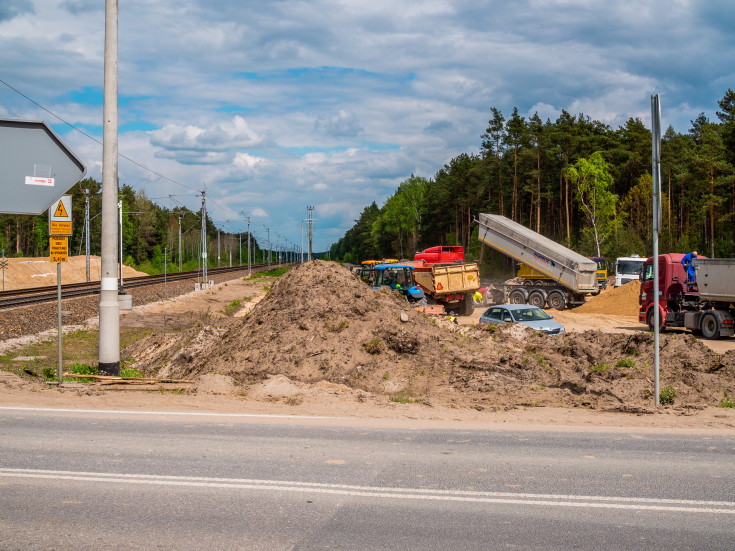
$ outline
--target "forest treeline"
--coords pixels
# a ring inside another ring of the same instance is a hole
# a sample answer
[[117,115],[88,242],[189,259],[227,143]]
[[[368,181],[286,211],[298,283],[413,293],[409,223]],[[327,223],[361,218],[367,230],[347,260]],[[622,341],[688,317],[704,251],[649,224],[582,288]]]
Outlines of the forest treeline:
[[[177,271],[180,264],[183,270],[197,269],[201,261],[201,211],[192,211],[183,206],[172,209],[164,208],[147,198],[143,191],[136,191],[125,183],[119,189],[118,200],[122,202],[122,239],[124,263],[147,273],[163,273],[165,255],[169,271]],[[43,257],[49,255],[48,213],[37,216],[0,214],[0,246],[6,256],[21,257]],[[85,188],[88,192],[90,217],[89,243],[91,255],[101,255],[101,183],[89,178],[76,183],[68,193],[72,198],[72,235],[69,239],[69,255],[85,254],[86,239],[84,234],[85,208]],[[236,233],[235,226],[229,231],[219,231],[207,213],[206,220],[208,266],[229,265],[230,257],[233,264],[247,264],[248,242],[248,232]],[[255,237],[251,235],[251,263],[267,261],[267,254],[259,245]],[[179,260],[179,225],[181,232],[181,264]]]
[[[537,114],[528,119],[520,115],[516,107],[508,117],[493,107],[486,131],[481,137],[479,154],[460,153],[429,179],[413,175],[402,183],[380,208],[376,203],[366,206],[355,224],[331,249],[331,258],[356,263],[369,259],[412,258],[414,251],[437,245],[464,245],[468,258],[479,259],[480,250],[475,219],[480,212],[501,214],[587,256],[603,256],[609,259],[633,254],[652,255],[652,221],[651,132],[640,119],[632,118],[616,130],[581,114],[574,116],[564,110],[556,120],[543,122]],[[700,114],[685,135],[668,128],[661,140],[662,231],[659,236],[661,252],[682,252],[694,250],[712,257],[735,257],[735,93],[730,88],[718,103],[715,122]],[[493,253],[486,256],[483,269],[497,271],[504,263]]]

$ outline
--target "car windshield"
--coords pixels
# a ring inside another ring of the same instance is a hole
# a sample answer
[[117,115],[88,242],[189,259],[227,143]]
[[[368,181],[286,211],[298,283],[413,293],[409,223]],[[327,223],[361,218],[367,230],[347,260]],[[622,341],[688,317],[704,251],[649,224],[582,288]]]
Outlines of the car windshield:
[[516,310],[512,311],[513,318],[518,322],[531,321],[538,321],[551,319],[551,317],[539,308],[533,307],[532,308],[528,308]]
[[617,273],[622,274],[637,274],[640,272],[641,268],[645,261],[644,259],[639,261],[619,261],[617,264]]

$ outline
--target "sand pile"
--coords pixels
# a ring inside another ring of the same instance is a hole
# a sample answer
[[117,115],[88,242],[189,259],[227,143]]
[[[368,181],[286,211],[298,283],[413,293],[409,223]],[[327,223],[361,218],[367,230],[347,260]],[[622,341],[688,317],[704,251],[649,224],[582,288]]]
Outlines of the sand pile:
[[[123,351],[122,356],[136,358],[136,366],[147,373],[185,378],[214,374],[230,376],[242,394],[258,383],[277,379],[279,387],[325,384],[338,385],[350,392],[361,391],[387,397],[462,408],[501,409],[523,404],[641,411],[651,406],[653,385],[652,334],[625,335],[595,332],[546,336],[519,325],[503,326],[458,327],[441,318],[430,318],[413,310],[404,299],[391,291],[371,289],[336,263],[316,261],[298,266],[277,280],[266,296],[243,318],[224,318],[215,325],[189,328],[182,333],[155,333]],[[677,392],[675,404],[696,407],[716,405],[725,393],[735,393],[735,354],[717,355],[691,336],[661,335],[661,388],[671,385]],[[283,400],[293,404],[293,393],[283,392]],[[629,290],[621,288],[609,294],[626,294]]]
[[575,312],[594,314],[605,314],[637,317],[639,310],[639,298],[641,285],[639,281],[633,281],[616,288],[609,288],[602,291],[599,295],[588,297],[586,303],[576,308]]
[[[32,258],[7,258],[8,268],[4,270],[4,289],[8,290],[57,285],[57,264],[49,261],[48,257]],[[86,256],[69,256],[67,263],[61,263],[62,284],[86,282]],[[100,281],[101,260],[99,256],[90,256],[90,281]],[[123,278],[148,275],[127,266],[123,266]]]

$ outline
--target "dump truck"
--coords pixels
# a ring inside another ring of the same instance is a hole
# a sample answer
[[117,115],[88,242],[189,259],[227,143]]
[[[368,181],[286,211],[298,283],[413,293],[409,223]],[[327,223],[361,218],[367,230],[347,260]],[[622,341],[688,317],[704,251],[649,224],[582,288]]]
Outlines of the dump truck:
[[456,264],[426,264],[422,266],[415,266],[413,272],[414,283],[423,290],[427,298],[427,302],[443,304],[446,312],[454,311],[457,315],[469,315],[473,312],[472,296],[480,288],[479,269],[477,263],[458,263]]
[[478,237],[480,241],[543,276],[535,279],[517,277],[500,284],[493,285],[485,294],[485,303],[504,303],[521,304],[526,303],[542,308],[546,305],[559,310],[585,303],[585,294],[599,294],[596,262],[565,247],[538,233],[501,215],[480,213],[479,218],[479,233]]
[[[696,276],[694,284],[688,284],[686,270],[682,262],[684,255],[676,253],[658,255],[659,277],[659,319],[660,329],[682,327],[708,339],[715,339],[732,336],[735,332],[735,259],[709,259],[705,257],[698,257],[692,261]],[[645,262],[641,276],[641,289],[639,299],[639,322],[647,324],[652,330],[655,324],[654,279],[654,257],[649,257]]]
[[463,315],[469,314],[473,311],[472,299],[473,293],[479,289],[479,270],[477,264],[473,263],[455,264],[428,264],[422,261],[409,261],[396,264],[379,265],[375,266],[375,278],[372,286],[378,288],[385,286],[397,289],[409,299],[414,302],[425,300],[425,304],[442,304],[447,313],[453,310],[456,314]]
[[430,264],[439,263],[463,263],[464,259],[463,246],[434,246],[414,254],[414,261],[423,261]]

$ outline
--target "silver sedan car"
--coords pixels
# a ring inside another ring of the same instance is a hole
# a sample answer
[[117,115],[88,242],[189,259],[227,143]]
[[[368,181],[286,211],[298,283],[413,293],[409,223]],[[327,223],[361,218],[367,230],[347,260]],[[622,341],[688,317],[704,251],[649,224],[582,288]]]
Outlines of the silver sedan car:
[[480,323],[494,324],[509,323],[517,322],[527,326],[537,331],[551,335],[565,333],[564,327],[552,319],[554,318],[538,307],[524,304],[503,304],[488,308],[482,315],[480,319]]

